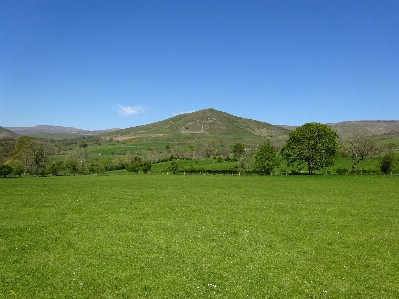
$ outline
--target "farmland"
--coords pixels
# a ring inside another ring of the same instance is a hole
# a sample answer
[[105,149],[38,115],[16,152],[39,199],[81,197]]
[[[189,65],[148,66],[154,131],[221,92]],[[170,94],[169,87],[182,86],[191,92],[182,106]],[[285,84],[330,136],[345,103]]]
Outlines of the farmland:
[[85,176],[8,178],[0,180],[0,298],[220,298],[397,298],[399,293],[399,241],[396,235],[399,229],[398,176],[281,176],[143,175]]

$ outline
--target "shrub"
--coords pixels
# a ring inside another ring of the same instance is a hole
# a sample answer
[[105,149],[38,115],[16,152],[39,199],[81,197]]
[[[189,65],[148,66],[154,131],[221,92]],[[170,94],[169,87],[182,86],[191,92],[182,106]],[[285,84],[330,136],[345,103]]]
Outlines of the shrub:
[[137,174],[138,174],[138,173],[140,169],[140,163],[138,160],[134,162],[129,164],[126,168],[129,172],[133,172]]
[[145,161],[141,164],[141,168],[144,173],[145,174],[146,174],[151,170],[152,166],[151,162],[147,160]]
[[0,175],[4,178],[12,173],[12,168],[11,166],[7,164],[2,164],[4,165],[0,165]]
[[380,163],[380,169],[382,173],[387,174],[391,173],[396,165],[397,163],[397,158],[394,152],[392,151],[388,151],[383,157]]
[[175,173],[177,172],[179,168],[179,164],[178,164],[177,160],[172,160],[169,165],[167,169],[167,170],[172,172]]
[[372,175],[381,174],[381,172],[379,168],[374,166],[365,166],[365,167],[357,169],[355,172],[355,174],[366,175]]
[[349,170],[347,168],[341,167],[339,167],[335,169],[335,173],[338,175],[344,175],[349,173]]

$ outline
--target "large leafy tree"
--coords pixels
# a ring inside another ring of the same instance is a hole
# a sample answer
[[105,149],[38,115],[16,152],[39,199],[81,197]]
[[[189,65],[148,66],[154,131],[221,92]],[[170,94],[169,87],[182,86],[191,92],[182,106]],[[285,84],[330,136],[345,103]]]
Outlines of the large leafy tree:
[[279,162],[278,156],[277,154],[278,152],[276,148],[271,145],[270,140],[265,141],[261,146],[259,146],[255,155],[254,162],[254,170],[262,174],[270,175],[275,167],[278,166]]
[[321,170],[329,166],[333,165],[338,149],[337,137],[338,137],[337,133],[326,125],[318,123],[307,123],[291,132],[287,141],[280,152],[287,161],[289,165],[299,165],[305,163],[309,174],[312,174],[314,170]]

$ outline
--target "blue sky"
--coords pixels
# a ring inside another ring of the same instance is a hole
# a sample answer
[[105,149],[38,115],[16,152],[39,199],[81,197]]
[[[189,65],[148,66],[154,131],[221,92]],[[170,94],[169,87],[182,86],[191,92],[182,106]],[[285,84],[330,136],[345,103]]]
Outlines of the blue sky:
[[150,123],[168,118],[180,113],[212,108],[235,115],[276,124],[299,125],[313,121],[325,123],[353,120],[399,120],[399,1],[322,1],[182,1],[67,1],[39,1],[1,0],[0,5],[0,126],[10,127],[14,126],[57,125],[87,129],[126,128]]

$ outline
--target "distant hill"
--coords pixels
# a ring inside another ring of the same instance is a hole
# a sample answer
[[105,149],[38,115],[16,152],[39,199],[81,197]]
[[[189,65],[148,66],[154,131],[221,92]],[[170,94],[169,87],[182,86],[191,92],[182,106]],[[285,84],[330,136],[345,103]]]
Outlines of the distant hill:
[[84,136],[90,136],[102,134],[113,131],[120,130],[119,128],[112,129],[91,131],[89,130],[84,130],[71,127],[56,126],[50,125],[40,125],[32,127],[7,127],[7,129],[16,133],[23,135],[42,138],[57,139],[63,139],[74,138]]
[[146,125],[124,129],[101,135],[104,137],[111,137],[118,140],[150,140],[167,141],[214,140],[223,139],[224,141],[239,142],[254,142],[259,143],[266,139],[270,139],[276,144],[282,144],[288,136],[289,130],[264,122],[238,117],[211,108],[194,112],[177,115],[171,118]]
[[[399,137],[399,121],[391,120],[389,121],[377,120],[375,121],[347,121],[335,123],[328,123],[327,125],[338,133],[340,136],[345,137],[355,134],[363,134],[371,137]],[[278,125],[281,127],[291,131],[296,129],[299,126]]]
[[[250,144],[258,144],[269,138],[276,145],[283,145],[291,130],[295,130],[298,126],[274,125],[264,122],[235,116],[210,108],[190,113],[182,114],[150,124],[122,129],[110,129],[93,131],[61,126],[43,125],[32,127],[0,127],[0,137],[24,135],[43,138],[56,139],[64,139],[98,135],[103,138],[112,138],[118,140],[153,141],[176,142],[195,142],[221,140],[231,143],[236,142],[242,142]],[[389,121],[378,120],[374,121],[348,121],[326,124],[343,137],[358,133],[376,137],[399,137],[399,120],[393,120]]]
[[10,130],[0,126],[0,138],[11,137],[17,137],[18,135],[18,134]]
[[340,136],[344,137],[349,136],[353,134],[362,134],[370,136],[379,137],[383,136],[390,137],[399,137],[399,121],[395,120],[389,121],[377,120],[375,121],[346,121],[337,123],[327,124],[329,126],[337,132]]

